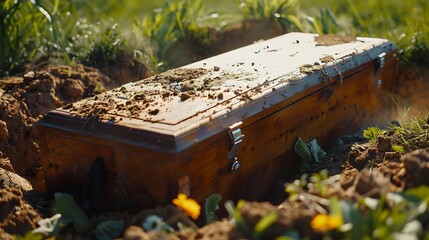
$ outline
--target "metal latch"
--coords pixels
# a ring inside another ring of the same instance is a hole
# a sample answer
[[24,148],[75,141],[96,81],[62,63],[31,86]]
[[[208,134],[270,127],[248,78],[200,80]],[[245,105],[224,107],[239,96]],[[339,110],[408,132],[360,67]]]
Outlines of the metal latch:
[[232,172],[237,172],[240,166],[240,164],[238,161],[237,152],[242,141],[244,137],[240,128],[242,124],[242,122],[238,122],[230,126],[228,132],[231,138],[232,142],[232,146],[230,150],[228,152],[228,159],[229,159],[234,161],[231,167]]
[[380,54],[379,53],[377,61],[378,63],[378,69],[380,69],[384,68],[385,64],[385,59],[386,53],[384,52]]

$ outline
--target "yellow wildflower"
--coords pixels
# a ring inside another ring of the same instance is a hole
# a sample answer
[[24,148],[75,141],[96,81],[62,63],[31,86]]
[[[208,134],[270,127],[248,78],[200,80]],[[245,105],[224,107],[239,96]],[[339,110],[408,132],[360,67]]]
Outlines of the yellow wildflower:
[[194,199],[189,198],[184,194],[179,193],[177,197],[178,198],[173,199],[173,204],[175,205],[187,215],[194,219],[195,220],[199,217],[200,213],[201,207]]
[[310,224],[313,229],[317,231],[328,231],[333,230],[337,228],[342,225],[342,220],[339,216],[322,214],[317,214],[312,220]]

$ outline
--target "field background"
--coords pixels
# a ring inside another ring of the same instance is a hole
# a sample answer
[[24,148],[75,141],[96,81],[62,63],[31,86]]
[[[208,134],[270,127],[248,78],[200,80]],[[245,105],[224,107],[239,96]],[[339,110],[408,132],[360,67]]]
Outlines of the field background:
[[[192,44],[204,52],[210,52],[215,44],[210,33],[211,29],[221,32],[232,24],[254,19],[276,22],[284,32],[299,31],[326,34],[330,33],[387,38],[398,46],[401,59],[405,62],[427,66],[429,50],[429,1],[419,0],[400,1],[396,0],[338,1],[330,0],[324,1],[320,0],[258,1],[251,0],[163,1],[139,1],[133,0],[111,1],[88,1],[78,0],[70,1],[48,0],[33,1],[23,0],[17,1],[5,0],[1,2],[0,15],[1,38],[0,43],[0,76],[9,76],[23,71],[25,63],[37,57],[54,53],[59,57],[60,62],[65,63],[77,62],[91,65],[103,63],[107,65],[115,61],[119,53],[125,52],[129,56],[133,55],[139,61],[143,62],[156,72],[173,67],[165,57],[169,50],[176,49],[175,43],[181,40],[191,40]],[[280,7],[280,11],[276,10],[283,2],[294,2],[293,7]],[[242,10],[239,6],[245,3],[254,7]],[[165,7],[166,2],[170,3],[169,8]]]
[[[429,114],[412,115],[410,109],[401,106],[412,106],[416,113],[426,113],[429,105],[429,0],[238,0],[92,0],[0,0],[0,170],[5,166],[22,177],[22,182],[28,186],[28,179],[33,188],[43,192],[44,184],[37,137],[36,124],[47,112],[85,98],[187,63],[291,31],[386,38],[397,46],[400,60],[395,101],[400,116],[390,124],[388,131],[373,126],[363,131],[363,136],[371,141],[353,149],[353,157],[347,152],[340,152],[333,167],[339,167],[343,161],[369,169],[360,172],[356,169],[338,169],[334,172],[345,170],[344,177],[353,181],[346,192],[357,202],[344,201],[335,195],[338,179],[329,179],[325,164],[313,163],[315,173],[302,174],[281,187],[280,192],[288,194],[291,205],[287,207],[297,213],[279,212],[277,206],[267,206],[265,202],[250,206],[247,216],[244,208],[224,205],[232,221],[223,221],[227,228],[239,231],[248,239],[269,239],[260,236],[273,224],[283,224],[282,217],[288,218],[295,215],[297,220],[285,221],[291,224],[279,226],[278,239],[299,239],[307,234],[320,234],[308,239],[406,239],[429,239],[429,186],[427,177],[429,152],[421,150],[401,159],[408,152],[429,147]],[[5,229],[12,235],[23,235],[37,227],[38,219],[52,217],[52,212],[61,213],[60,219],[46,219],[45,237],[29,235],[22,239],[51,239],[61,232],[60,239],[86,238],[104,235],[106,239],[112,239],[125,231],[132,219],[138,219],[134,225],[139,226],[150,219],[146,213],[140,217],[122,215],[117,218],[112,215],[89,219],[70,196],[56,195],[53,207],[54,196],[45,196],[46,203],[36,195],[30,201],[44,216],[36,215],[15,204],[24,204],[24,196],[17,191],[9,192],[10,197],[1,194],[10,191],[3,187],[11,178],[7,170],[0,175],[0,210],[6,218],[0,221],[0,239],[7,239],[2,234]],[[137,208],[121,189],[117,199],[105,199],[121,209],[134,212]],[[382,194],[373,197],[367,193],[386,193],[389,183],[406,191],[387,200]],[[327,233],[321,226],[310,224],[310,219],[319,216],[331,231]],[[207,225],[207,235],[224,228],[217,225]],[[214,219],[217,206],[214,202],[206,214]],[[249,212],[265,209],[258,222]],[[314,211],[309,215],[307,206],[323,208],[323,211]],[[305,203],[297,205],[292,202],[299,199],[307,199]],[[89,118],[97,120],[98,108],[94,106],[95,114]],[[406,176],[407,160],[412,174]],[[356,191],[361,183],[369,188]],[[169,217],[176,217],[168,215],[162,217],[167,223]],[[257,224],[247,228],[247,221]],[[342,210],[347,219],[335,221],[342,217]],[[284,2],[298,4],[285,7]],[[247,4],[245,8],[239,9],[243,2]],[[17,224],[26,225],[18,229]]]

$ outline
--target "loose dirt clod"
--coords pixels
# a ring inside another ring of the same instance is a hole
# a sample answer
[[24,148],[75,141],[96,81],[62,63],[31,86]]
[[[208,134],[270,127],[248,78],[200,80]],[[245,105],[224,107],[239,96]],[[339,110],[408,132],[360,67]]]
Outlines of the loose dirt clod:
[[351,36],[344,36],[333,34],[328,34],[324,35],[321,35],[315,38],[315,40],[317,44],[317,46],[329,46],[346,43],[352,42],[356,40],[356,38]]
[[29,231],[35,229],[37,226],[37,222],[42,219],[39,214],[28,204],[23,201],[22,193],[16,189],[0,189],[0,236],[4,239],[12,239],[11,235],[15,234],[20,235],[25,235]]
[[410,153],[403,155],[400,162],[403,162],[406,172],[406,182],[407,187],[414,187],[422,185],[429,185],[429,150],[419,149],[421,150],[416,150]]

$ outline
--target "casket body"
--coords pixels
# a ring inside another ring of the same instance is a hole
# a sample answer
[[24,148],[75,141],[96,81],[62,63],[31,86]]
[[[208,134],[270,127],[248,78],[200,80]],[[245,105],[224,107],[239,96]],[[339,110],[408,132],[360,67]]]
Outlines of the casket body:
[[48,113],[38,124],[40,151],[47,189],[51,191],[63,191],[71,189],[80,189],[88,200],[91,194],[100,201],[112,201],[111,197],[120,193],[130,201],[135,201],[145,207],[168,203],[181,191],[201,202],[212,193],[220,193],[224,199],[259,199],[270,190],[280,177],[285,177],[290,166],[300,161],[292,151],[298,136],[305,141],[315,139],[326,148],[340,135],[353,133],[365,126],[385,121],[383,113],[389,107],[390,93],[394,90],[397,65],[395,47],[388,40],[368,38],[351,38],[334,36],[320,37],[312,34],[290,33],[279,37],[254,44],[123,86]]

